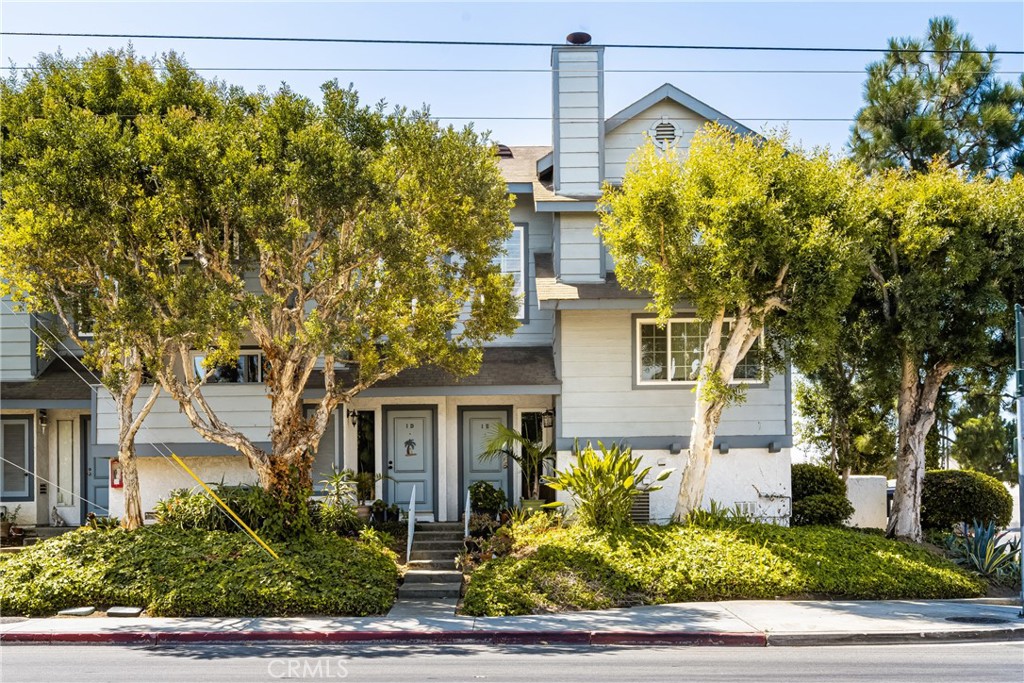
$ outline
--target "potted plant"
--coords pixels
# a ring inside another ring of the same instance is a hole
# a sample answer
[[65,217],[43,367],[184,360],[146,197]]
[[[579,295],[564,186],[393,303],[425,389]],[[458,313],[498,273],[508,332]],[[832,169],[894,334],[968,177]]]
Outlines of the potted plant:
[[372,521],[377,524],[380,524],[386,522],[388,518],[388,506],[386,502],[381,499],[376,499],[371,506]]
[[493,518],[506,506],[507,501],[505,494],[502,490],[496,488],[486,481],[476,481],[469,487],[470,497],[470,504],[471,510],[466,512],[475,511],[489,515]]
[[545,503],[540,498],[540,488],[546,462],[555,462],[555,449],[553,445],[544,446],[527,438],[517,431],[498,423],[492,436],[484,446],[485,451],[479,455],[483,461],[501,457],[506,457],[517,463],[522,471],[527,484],[528,490],[523,493],[522,508],[529,510],[539,509]]
[[10,537],[11,527],[16,521],[22,505],[18,505],[11,513],[6,506],[0,506],[0,538],[6,539]]

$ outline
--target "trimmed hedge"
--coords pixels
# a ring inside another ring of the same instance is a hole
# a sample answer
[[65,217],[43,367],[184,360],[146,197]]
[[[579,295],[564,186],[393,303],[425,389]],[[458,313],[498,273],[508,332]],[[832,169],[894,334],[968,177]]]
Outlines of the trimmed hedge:
[[789,528],[765,524],[750,524],[711,528],[675,524],[663,527],[635,527],[617,534],[604,534],[579,527],[536,530],[517,526],[512,554],[484,563],[472,574],[462,609],[467,615],[509,615],[594,609],[673,602],[806,597],[846,599],[927,599],[977,597],[985,594],[986,584],[921,547],[853,531],[821,527]]
[[791,467],[792,497],[792,525],[797,526],[821,525],[826,526],[841,526],[854,512],[853,505],[848,501],[845,482],[830,468],[822,465],[796,464]]
[[244,534],[175,529],[166,525],[130,531],[80,529],[32,546],[0,562],[0,612],[6,615],[51,615],[63,608],[91,605],[101,609],[114,605],[141,605],[153,616],[278,616],[308,614],[335,615],[367,615],[387,613],[394,600],[399,576],[394,554],[381,546],[318,532],[302,543],[272,545],[282,559],[276,561]]
[[984,523],[993,522],[1000,527],[1008,525],[1012,516],[1013,498],[997,479],[983,473],[967,470],[929,470],[925,473],[922,490],[921,517],[922,528],[929,529],[948,530],[958,524],[977,522]]

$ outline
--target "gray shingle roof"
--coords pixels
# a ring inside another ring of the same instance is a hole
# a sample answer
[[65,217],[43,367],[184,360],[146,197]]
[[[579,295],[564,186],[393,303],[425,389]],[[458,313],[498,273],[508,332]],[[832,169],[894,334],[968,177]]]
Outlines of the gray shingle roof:
[[[514,347],[486,347],[483,352],[483,362],[479,373],[467,377],[459,378],[436,366],[424,366],[405,370],[395,377],[375,384],[373,388],[396,388],[478,386],[544,386],[561,384],[555,373],[552,347],[543,346],[518,346]],[[307,387],[314,388],[323,388],[323,374],[317,370],[311,375]],[[338,381],[351,383],[353,379],[342,374]]]
[[89,400],[91,396],[91,388],[83,379],[93,381],[93,373],[85,368],[77,358],[55,358],[37,379],[21,382],[0,382],[0,403],[8,401],[23,400],[43,401],[48,400]]

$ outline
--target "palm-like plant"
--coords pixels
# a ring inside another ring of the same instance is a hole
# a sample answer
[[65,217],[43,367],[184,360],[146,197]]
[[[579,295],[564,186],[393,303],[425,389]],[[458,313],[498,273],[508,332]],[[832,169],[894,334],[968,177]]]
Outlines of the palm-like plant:
[[530,498],[536,500],[540,498],[540,488],[545,462],[555,462],[555,449],[553,445],[544,446],[539,442],[532,441],[519,432],[504,425],[497,424],[492,435],[484,445],[484,451],[479,456],[482,461],[503,457],[507,457],[518,464],[527,482]]

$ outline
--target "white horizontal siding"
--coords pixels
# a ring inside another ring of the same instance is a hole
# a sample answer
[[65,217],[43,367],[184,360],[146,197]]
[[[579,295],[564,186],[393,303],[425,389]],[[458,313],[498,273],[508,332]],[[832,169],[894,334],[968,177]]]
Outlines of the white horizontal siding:
[[559,264],[558,272],[561,279],[566,282],[590,282],[599,281],[604,275],[602,271],[602,253],[600,240],[594,232],[597,218],[592,214],[561,214],[559,227],[560,241],[558,252]]
[[688,109],[674,102],[666,100],[656,104],[620,126],[606,135],[605,140],[604,175],[606,180],[615,183],[621,182],[628,159],[644,142],[645,138],[662,117],[675,125],[678,138],[676,145],[684,160],[694,134],[707,120]]
[[[573,438],[685,435],[689,433],[695,404],[695,396],[690,385],[668,388],[633,388],[633,317],[628,311],[562,311],[560,318],[560,367],[562,383],[561,410],[562,437]],[[718,434],[732,436],[777,435],[786,433],[786,413],[785,377],[775,375],[766,387],[749,387],[743,404],[728,408],[723,415]]]
[[555,87],[556,122],[554,136],[556,191],[566,196],[595,196],[600,192],[601,174],[600,162],[601,100],[598,49],[580,48],[580,50],[556,50],[553,55]]
[[32,337],[29,327],[31,318],[28,313],[12,312],[13,303],[5,297],[0,308],[0,381],[23,381],[32,379]]
[[[203,393],[213,408],[224,422],[237,428],[250,439],[257,441],[268,441],[270,429],[270,402],[266,395],[266,387],[262,384],[236,384],[232,385],[211,385],[204,388]],[[137,438],[137,443],[200,443],[204,441],[191,427],[185,415],[180,412],[178,403],[166,395],[160,395]],[[96,420],[97,444],[116,444],[118,440],[118,422],[114,401],[107,392],[101,391],[97,400]],[[144,387],[135,404],[136,412],[142,407],[148,394],[148,387]]]

